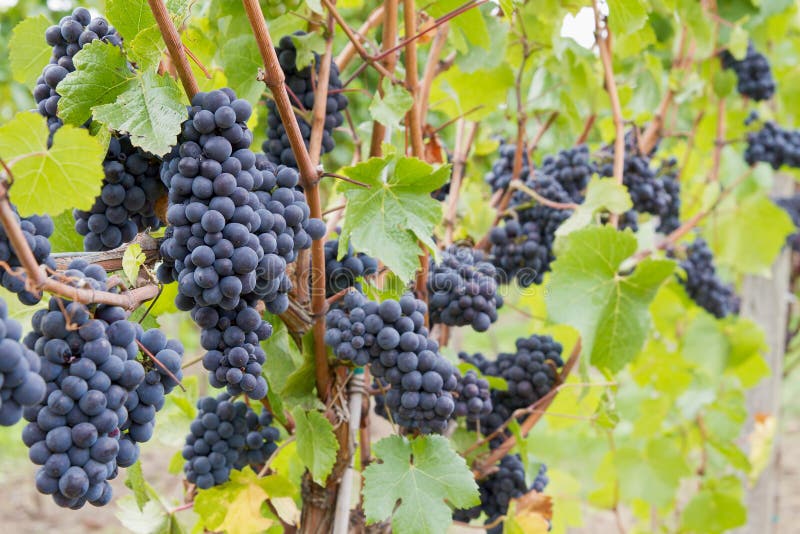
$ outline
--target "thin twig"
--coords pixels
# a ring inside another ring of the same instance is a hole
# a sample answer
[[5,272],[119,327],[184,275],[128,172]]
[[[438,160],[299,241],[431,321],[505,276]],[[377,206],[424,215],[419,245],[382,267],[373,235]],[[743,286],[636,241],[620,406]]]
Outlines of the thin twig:
[[154,356],[150,350],[137,339],[136,342],[140,349],[150,358],[152,362],[156,365],[174,381],[180,387],[182,391],[186,392],[186,388],[178,378],[160,361]]
[[[378,6],[369,16],[359,29],[355,32],[356,38],[366,36],[367,33],[383,21],[384,10],[384,6]],[[338,54],[335,61],[340,72],[345,69],[357,52],[353,42],[348,42],[344,49]]]
[[[617,184],[622,185],[623,181],[624,160],[625,154],[624,125],[619,97],[614,77],[611,47],[611,31],[607,23],[603,23],[597,0],[593,0],[593,6],[595,17],[595,35],[599,50],[604,73],[606,90],[610,100],[615,131],[615,136],[613,170],[613,178]],[[616,227],[618,222],[618,214],[611,214],[610,223]]]
[[[321,218],[321,203],[318,184],[320,174],[307,150],[293,109],[286,90],[285,79],[259,4],[257,0],[242,0],[265,65],[264,81],[271,91],[297,163],[312,217]],[[328,395],[330,384],[330,374],[327,353],[324,343],[324,322],[317,320],[324,309],[325,302],[324,249],[322,239],[312,242],[312,316],[316,319],[313,326],[316,382],[319,397],[324,400]]]
[[478,122],[471,122],[465,128],[465,121],[461,120],[458,124],[457,129],[456,142],[452,174],[448,198],[447,211],[445,218],[446,232],[445,242],[448,246],[453,243],[457,207],[467,158],[477,132],[478,126]]
[[[434,20],[432,24],[418,33],[413,34],[389,49],[383,51],[372,59],[379,60],[385,58],[386,56],[403,48],[408,44],[413,42],[429,32],[434,30],[444,23],[469,10],[488,2],[490,0],[474,0]],[[410,35],[407,31],[405,35]]]
[[[542,412],[546,411],[556,396],[559,390],[559,386],[563,384],[577,361],[581,350],[581,341],[579,338],[569,358],[558,377],[555,387],[546,395],[537,401],[533,406],[538,410],[534,413],[531,413],[520,426],[520,435],[524,438],[542,417]],[[512,435],[507,438],[495,449],[490,454],[485,461],[481,462],[473,472],[477,480],[487,475],[497,462],[506,455],[513,448],[516,443],[516,438]]]
[[513,190],[517,190],[521,191],[534,199],[539,203],[550,208],[561,210],[574,210],[578,208],[580,204],[570,203],[563,203],[550,200],[542,196],[537,192],[520,181],[518,181],[509,183],[509,187]]
[[321,176],[326,177],[330,177],[338,179],[370,190],[371,186],[370,185],[348,177],[340,174],[330,172],[326,172]]
[[367,53],[357,36],[349,26],[330,0],[322,0],[323,5],[333,17],[336,22],[342,29],[359,55],[365,62],[376,70],[383,76],[388,78],[394,83],[400,83],[378,60]]
[[719,178],[719,170],[720,172],[722,150],[725,144],[724,138],[725,136],[725,98],[720,97],[718,101],[717,110],[716,135],[712,158],[712,167],[707,180],[711,183],[717,182]]
[[172,21],[163,0],[148,0],[148,4],[159,27],[160,32],[169,52],[171,60],[176,69],[177,73],[186,93],[190,100],[200,91],[196,80],[191,70],[184,48],[177,30]]
[[194,62],[204,75],[208,79],[212,79],[212,76],[210,72],[191,50],[191,49],[184,45],[183,47],[184,51],[190,59]]
[[[382,50],[388,50],[394,45],[397,40],[398,30],[398,0],[385,0],[385,8],[384,21],[382,31]],[[386,135],[386,126],[378,121],[373,121],[370,144],[370,149],[369,153],[370,157],[380,157],[382,154],[382,144]],[[397,59],[397,54],[390,54],[385,56],[382,62],[388,72],[393,73],[396,67]],[[383,77],[380,77],[378,84],[378,91],[381,91]]]

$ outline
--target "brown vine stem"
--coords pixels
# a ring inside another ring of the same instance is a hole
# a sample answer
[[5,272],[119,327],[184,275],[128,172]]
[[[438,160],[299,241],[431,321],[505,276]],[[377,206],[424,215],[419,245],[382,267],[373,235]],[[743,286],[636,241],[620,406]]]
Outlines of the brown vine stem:
[[449,27],[447,24],[443,24],[437,31],[431,43],[419,92],[419,97],[421,104],[420,113],[420,117],[426,117],[428,111],[430,92],[434,79],[439,72],[439,59],[446,43]]
[[139,347],[150,359],[153,363],[157,366],[173,380],[175,381],[182,391],[186,392],[186,388],[178,378],[160,361],[155,357],[150,350],[146,347],[138,340],[136,342]]
[[725,144],[725,99],[721,97],[718,101],[717,110],[716,132],[716,136],[712,159],[712,167],[709,176],[709,182],[717,182],[719,178],[722,150]]
[[328,172],[323,173],[323,177],[329,177],[338,179],[352,184],[363,188],[370,189],[371,187],[370,185],[348,177],[340,174]]
[[[411,154],[415,157],[425,161],[425,154],[422,133],[422,120],[420,113],[417,49],[415,40],[407,40],[405,47],[405,65],[406,73],[405,84],[412,97],[412,105],[406,116],[406,132],[411,142]],[[415,291],[417,298],[427,303],[427,281],[429,266],[427,247],[420,242],[421,253],[419,257],[420,265],[415,282]],[[406,35],[416,35],[416,15],[415,0],[404,0],[404,29]]]
[[417,40],[421,37],[464,12],[488,2],[490,0],[474,0],[434,20],[432,24],[418,33],[410,33],[406,30],[406,36],[411,35],[394,46],[381,52],[382,53],[372,59],[379,60]]
[[179,34],[170,17],[163,0],[148,0],[148,3],[159,27],[160,32],[168,49],[172,62],[176,69],[177,73],[186,93],[190,100],[200,91],[196,80],[192,72]]
[[[611,32],[607,22],[602,20],[597,0],[593,0],[593,6],[595,17],[595,37],[599,49],[604,72],[606,89],[610,100],[615,131],[613,170],[613,178],[617,184],[622,185],[625,152],[624,125],[619,97],[613,71],[613,64],[611,48]],[[610,222],[616,228],[618,221],[618,215],[611,213]]]
[[[378,6],[369,16],[359,29],[355,33],[358,39],[360,36],[359,42],[366,39],[366,34],[383,21],[384,13],[384,6]],[[348,42],[344,49],[336,57],[335,61],[340,72],[346,68],[357,52],[354,42]]]
[[[263,80],[271,92],[288,137],[292,151],[296,159],[312,217],[321,218],[321,203],[318,185],[320,174],[306,148],[285,85],[285,78],[272,43],[258,0],[242,0],[265,66]],[[315,320],[313,328],[315,344],[316,383],[319,397],[324,400],[329,395],[330,375],[327,353],[324,343],[324,323],[318,319],[323,311],[325,302],[324,255],[323,240],[312,242],[312,315]]]
[[465,122],[463,119],[458,122],[452,175],[450,189],[448,199],[447,212],[445,217],[446,233],[445,245],[451,245],[453,242],[453,237],[456,219],[456,214],[462,181],[468,155],[475,138],[478,128],[478,122],[472,122],[465,126]]
[[[674,96],[674,92],[672,88],[668,87],[657,109],[656,113],[640,137],[638,142],[640,153],[647,154],[654,148],[663,130],[665,116]],[[681,34],[679,48],[673,67],[683,67],[686,41],[687,37],[687,29],[685,25],[681,28]]]
[[539,144],[541,140],[544,135],[552,125],[557,118],[560,113],[556,111],[551,113],[545,123],[540,127],[530,145],[528,148],[528,155],[529,161],[533,161],[532,160],[533,155]]
[[[398,28],[398,0],[385,0],[384,9],[384,22],[382,30],[382,41],[381,45],[383,50],[387,50],[393,46],[397,40]],[[373,121],[370,144],[370,157],[380,157],[382,154],[382,144],[386,135],[386,126],[378,121]],[[387,71],[394,73],[397,61],[397,54],[389,54],[382,61]],[[378,83],[378,89],[380,89],[382,82],[382,77]]]
[[[581,351],[581,340],[578,339],[569,359],[565,364],[560,374],[556,383],[551,391],[534,404],[536,411],[529,414],[520,427],[520,433],[523,438],[527,436],[530,431],[541,418],[557,395],[561,385],[563,385],[577,361]],[[476,479],[482,478],[490,473],[497,462],[510,452],[516,443],[516,438],[512,435],[506,439],[482,462],[472,471]]]
[[35,290],[44,291],[85,304],[92,303],[99,303],[122,307],[127,310],[132,310],[143,302],[155,298],[159,293],[158,285],[153,284],[134,289],[123,293],[115,293],[77,288],[49,277],[41,270],[23,234],[8,197],[8,182],[3,181],[0,185],[0,223],[4,229],[11,245],[26,273],[28,278],[28,284]]
[[152,264],[159,258],[159,244],[157,240],[146,234],[139,234],[131,243],[127,243],[115,249],[98,252],[78,252],[56,253],[50,255],[55,261],[57,269],[67,269],[70,263],[76,259],[82,259],[90,263],[100,265],[108,271],[114,271],[122,268],[122,259],[126,250],[133,244],[139,244],[145,257],[145,264]]
[[349,26],[335,7],[334,3],[330,0],[322,0],[323,5],[333,17],[337,24],[341,27],[358,54],[368,65],[373,67],[381,76],[389,78],[394,83],[400,83],[380,62],[368,54],[364,48],[358,37]]
[[582,131],[575,144],[578,145],[585,143],[587,139],[596,120],[596,114],[592,113],[587,119],[585,123]]
[[573,203],[562,203],[550,200],[544,197],[520,181],[509,183],[509,187],[513,190],[518,190],[528,195],[544,206],[560,210],[572,210],[577,209],[580,205]]

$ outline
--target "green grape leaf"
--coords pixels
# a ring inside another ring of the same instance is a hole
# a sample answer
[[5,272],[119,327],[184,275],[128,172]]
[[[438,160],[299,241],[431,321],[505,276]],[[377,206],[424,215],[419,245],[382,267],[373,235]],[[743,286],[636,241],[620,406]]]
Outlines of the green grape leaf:
[[186,106],[181,102],[181,90],[174,79],[167,75],[162,76],[153,71],[148,71],[134,80],[125,92],[121,94],[113,104],[106,104],[94,108],[94,118],[116,131],[130,134],[132,143],[146,151],[156,155],[166,154],[175,143],[177,137],[181,130],[181,123],[187,116]]
[[627,499],[633,499],[640,498],[651,504],[663,507],[671,503],[682,478],[690,475],[691,471],[684,456],[672,440],[665,438],[659,438],[648,442],[644,450],[640,451],[633,448],[619,448],[614,455],[614,461],[619,478],[621,496]]
[[721,98],[732,94],[736,87],[737,81],[737,76],[733,70],[726,69],[717,70],[713,75],[712,80],[712,85],[716,95]]
[[[479,9],[471,9],[462,13],[450,21],[453,34],[451,36],[452,41],[458,50],[463,53],[470,49],[467,41],[473,45],[488,48],[491,42],[485,19]],[[428,14],[435,18],[440,17],[462,6],[463,2],[459,0],[440,0],[431,4],[427,9]]]
[[660,286],[674,270],[675,262],[668,260],[646,259],[640,262],[630,274],[619,274],[622,263],[633,255],[637,248],[635,236],[629,231],[619,232],[610,226],[584,228],[567,236],[554,262],[546,299],[549,315],[552,320],[572,326],[581,333],[584,354],[590,355],[591,363],[600,368],[607,368],[613,372],[620,369],[635,356],[644,343],[650,320],[648,307]]
[[[435,80],[431,90],[431,110],[442,111],[447,117],[456,117],[469,112],[468,119],[477,121],[490,115],[500,106],[505,104],[509,87],[514,85],[514,74],[511,68],[506,62],[493,69],[464,72],[456,66],[449,69]],[[476,91],[477,86],[480,90]]]
[[133,243],[126,248],[123,254],[122,263],[122,268],[125,275],[131,285],[135,285],[141,267],[146,260],[146,255],[142,252],[141,245],[137,243]]
[[614,33],[621,35],[626,35],[631,34],[643,27],[647,19],[648,2],[640,0],[608,0],[608,8],[609,12],[608,21],[609,25]]
[[716,262],[730,266],[738,272],[763,275],[767,274],[775,258],[783,247],[787,236],[795,232],[795,228],[790,217],[784,210],[776,205],[767,195],[760,192],[753,192],[726,203],[715,212],[714,223],[705,228],[704,235],[715,253]]
[[745,29],[738,25],[736,25],[731,29],[727,47],[728,51],[738,60],[742,60],[746,56],[749,40],[749,34]]
[[177,475],[183,472],[183,468],[185,463],[185,460],[182,455],[182,451],[178,450],[172,457],[169,463],[168,468],[168,472],[173,475]]
[[441,218],[441,204],[430,197],[430,193],[445,183],[450,174],[450,165],[444,165],[436,168],[416,158],[400,157],[395,154],[390,154],[383,158],[372,158],[355,166],[342,169],[344,175],[370,186],[366,188],[342,181],[338,186],[347,198],[347,214],[340,237],[339,254],[347,250],[350,240],[355,248],[383,261],[387,267],[405,281],[411,280],[419,265],[419,240],[432,251],[437,250],[430,237]]
[[53,217],[54,227],[54,232],[49,239],[51,246],[51,252],[55,253],[60,252],[71,252],[78,251],[83,249],[83,237],[75,231],[75,221],[73,216],[71,210],[66,210],[61,213]]
[[232,470],[230,480],[224,484],[205,490],[198,490],[193,509],[199,515],[199,524],[211,531],[224,531],[230,534],[246,534],[263,531],[273,526],[278,520],[267,508],[261,506],[270,495],[264,487],[265,479],[259,479],[251,468],[247,467],[241,471]]
[[257,79],[259,69],[263,67],[263,62],[255,38],[250,34],[233,37],[220,52],[221,65],[227,76],[228,83],[238,96],[253,102],[258,100],[264,88],[264,83]]
[[401,86],[388,83],[384,78],[384,92],[383,96],[376,92],[369,107],[369,113],[373,120],[392,128],[398,127],[400,121],[413,104],[413,98],[409,92]]
[[477,485],[464,459],[454,452],[446,438],[436,435],[419,436],[410,440],[406,437],[393,435],[382,439],[374,445],[374,452],[378,461],[371,464],[364,470],[364,506],[368,525],[391,518],[393,531],[399,534],[413,533],[417,534],[445,532],[452,523],[452,508],[468,508],[480,503]]
[[156,25],[156,21],[146,0],[107,0],[105,11],[107,19],[117,30],[122,37],[127,41],[131,41],[143,30]]
[[684,509],[681,518],[681,531],[709,534],[721,533],[745,524],[747,513],[740,496],[734,492],[722,491],[714,487],[703,489],[694,495]]
[[332,469],[335,462],[339,444],[335,436],[333,427],[329,420],[321,413],[317,411],[307,411],[300,407],[296,407],[292,412],[296,424],[295,431],[297,442],[297,451],[300,458],[311,474],[315,482],[323,486]]
[[124,527],[137,534],[170,534],[182,532],[174,517],[168,513],[161,504],[154,500],[149,501],[141,508],[137,505],[136,496],[128,495],[116,500],[118,509],[116,515]]
[[99,193],[104,174],[102,164],[107,149],[84,129],[65,125],[55,133],[52,147],[48,148],[49,131],[44,117],[34,112],[22,112],[0,127],[0,153],[14,176],[14,183],[11,188],[11,196],[21,215],[25,216],[34,213],[46,213],[56,215],[69,208],[89,209]]
[[159,62],[166,47],[160,32],[160,28],[155,25],[141,31],[126,45],[126,49],[139,70],[145,70],[153,67]]
[[53,49],[45,42],[44,33],[51,24],[44,15],[40,14],[25,19],[15,26],[8,44],[11,70],[14,80],[30,88],[34,87],[37,79],[41,75],[42,69],[48,63]]
[[132,71],[119,47],[98,40],[85,45],[73,58],[75,71],[69,74],[58,84],[58,90],[61,97],[58,104],[58,115],[65,123],[80,126],[92,116],[92,107],[103,104],[113,103],[129,86],[137,75]]
[[130,134],[132,143],[153,154],[162,155],[169,151],[180,131],[181,125],[187,114],[186,109],[182,102],[182,93],[176,81],[167,75],[160,75],[154,70],[132,71],[119,48],[97,40],[85,46],[74,58],[76,70],[68,75],[58,86],[62,96],[59,102],[59,115],[66,123],[80,125],[91,117],[115,131]]
[[291,35],[291,38],[296,48],[296,65],[297,69],[302,69],[313,62],[316,54],[323,54],[325,50],[325,40],[322,35],[316,32],[312,32],[304,35]]
[[573,213],[556,231],[556,235],[563,236],[590,224],[595,214],[602,210],[617,214],[621,214],[632,208],[632,202],[625,186],[618,184],[612,179],[607,179],[592,179],[588,185],[585,199]]
[[133,492],[136,502],[141,511],[144,507],[150,500],[147,490],[147,485],[142,471],[141,460],[137,460],[133,465],[126,469],[127,476],[124,484]]

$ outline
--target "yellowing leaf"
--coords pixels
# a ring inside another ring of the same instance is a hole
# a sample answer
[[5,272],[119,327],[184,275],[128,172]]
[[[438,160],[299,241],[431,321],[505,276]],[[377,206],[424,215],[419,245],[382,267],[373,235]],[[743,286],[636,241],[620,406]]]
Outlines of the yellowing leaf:
[[141,245],[137,243],[133,243],[125,249],[122,260],[122,265],[123,271],[131,285],[135,284],[139,273],[140,267],[144,264],[146,257],[141,248]]
[[266,530],[276,523],[276,518],[262,515],[262,505],[269,496],[261,485],[259,480],[253,470],[248,467],[241,471],[232,471],[230,482],[205,490],[199,490],[195,499],[194,510],[199,516],[203,526],[207,529],[215,531],[224,531],[230,534],[249,534]]
[[748,474],[748,479],[751,485],[754,485],[769,462],[772,455],[772,451],[776,429],[776,419],[773,415],[765,414],[756,414],[754,427],[752,433],[748,436],[749,446],[749,459],[751,468]]

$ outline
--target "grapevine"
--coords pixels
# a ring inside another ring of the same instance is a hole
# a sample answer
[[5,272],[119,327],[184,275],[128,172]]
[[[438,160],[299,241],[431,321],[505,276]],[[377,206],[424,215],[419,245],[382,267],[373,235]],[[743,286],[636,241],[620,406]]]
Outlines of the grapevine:
[[[797,255],[800,212],[790,176],[800,164],[800,132],[791,102],[799,23],[790,3],[751,2],[741,9],[715,2],[594,3],[587,8],[519,2],[354,3],[244,0],[240,3],[108,0],[102,15],[95,6],[4,10],[6,49],[0,60],[0,246],[0,346],[0,435],[3,482],[0,510],[13,530],[43,531],[57,512],[76,525],[89,524],[92,506],[108,506],[109,530],[161,528],[210,532],[447,532],[454,527],[513,532],[565,532],[591,517],[590,530],[614,523],[620,532],[762,532],[787,519],[774,511],[777,466],[791,437],[791,374],[798,365]],[[20,513],[36,493],[49,496],[30,518]],[[115,499],[123,482],[133,495]]]

